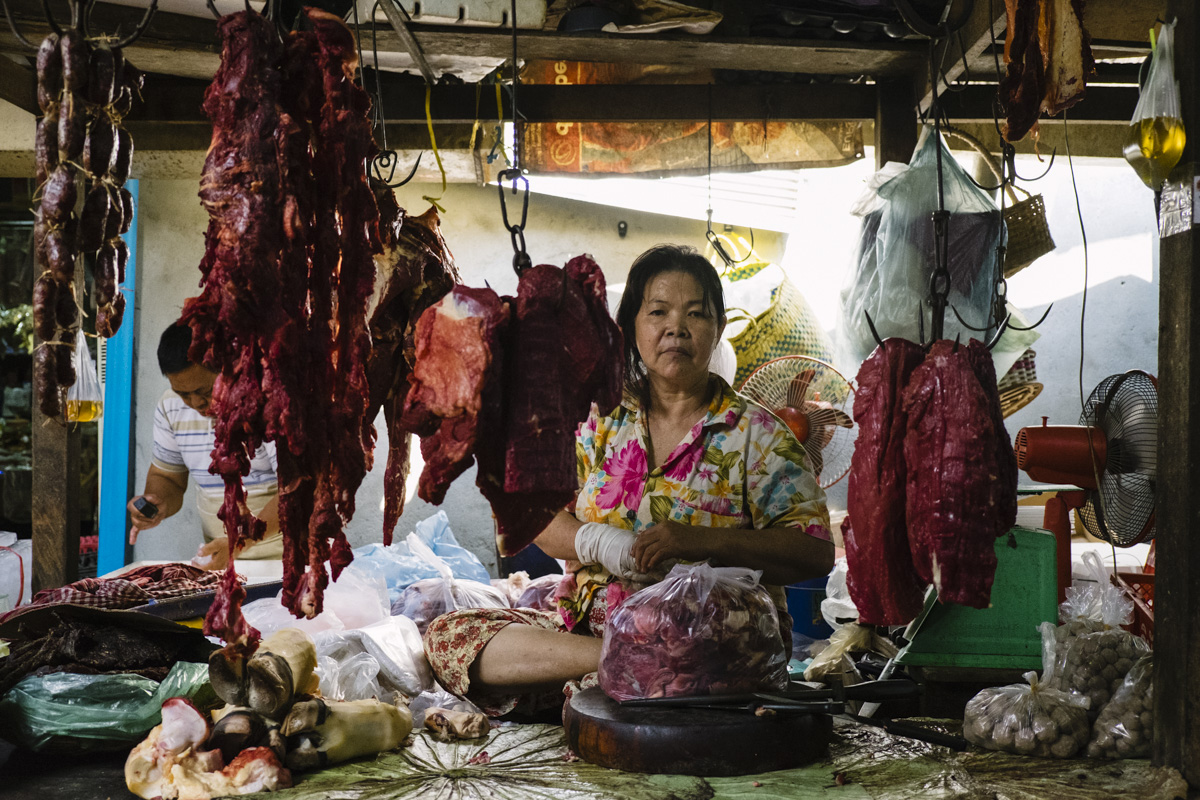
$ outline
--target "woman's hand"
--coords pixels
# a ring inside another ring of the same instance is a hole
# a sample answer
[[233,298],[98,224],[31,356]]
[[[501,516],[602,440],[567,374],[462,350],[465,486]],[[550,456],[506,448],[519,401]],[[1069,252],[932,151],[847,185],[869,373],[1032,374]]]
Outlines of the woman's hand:
[[650,527],[638,535],[632,551],[637,570],[642,573],[662,572],[660,568],[667,560],[701,561],[712,556],[709,539],[713,531],[709,528],[685,525],[674,521],[664,521]]

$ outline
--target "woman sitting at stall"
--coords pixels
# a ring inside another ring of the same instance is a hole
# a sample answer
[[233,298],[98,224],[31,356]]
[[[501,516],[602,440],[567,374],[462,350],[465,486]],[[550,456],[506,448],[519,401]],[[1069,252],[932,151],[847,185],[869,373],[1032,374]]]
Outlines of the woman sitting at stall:
[[691,248],[660,244],[638,257],[631,269],[616,318],[624,336],[627,387],[622,405],[606,414],[593,413],[579,430],[577,448],[581,488],[573,513],[561,511],[535,542],[545,553],[568,562],[568,571],[557,593],[558,613],[519,609],[466,609],[441,616],[428,627],[424,646],[438,681],[450,692],[469,698],[493,717],[515,709],[532,712],[561,702],[564,684],[591,678],[599,663],[607,605],[663,577],[670,563],[704,561],[759,570],[780,612],[785,644],[791,638],[782,585],[826,575],[833,566],[833,550],[824,495],[809,468],[804,452],[787,427],[760,406],[735,393],[708,365],[726,324],[721,282],[713,266]]

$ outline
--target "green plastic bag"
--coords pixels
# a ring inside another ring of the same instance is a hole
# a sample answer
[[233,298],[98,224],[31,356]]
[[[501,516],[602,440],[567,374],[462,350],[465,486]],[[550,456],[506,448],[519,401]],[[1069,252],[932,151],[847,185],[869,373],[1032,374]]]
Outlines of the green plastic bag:
[[219,704],[208,680],[208,665],[201,663],[177,662],[161,683],[133,674],[97,675],[62,673],[26,677],[0,699],[0,736],[14,744],[40,752],[92,751],[124,749],[141,740],[160,721],[162,703],[173,697],[186,697],[202,708]]

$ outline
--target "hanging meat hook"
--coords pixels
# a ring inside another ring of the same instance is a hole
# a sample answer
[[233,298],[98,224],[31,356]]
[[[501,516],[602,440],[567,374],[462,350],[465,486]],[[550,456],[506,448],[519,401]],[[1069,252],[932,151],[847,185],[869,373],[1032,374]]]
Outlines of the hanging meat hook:
[[864,310],[864,315],[873,338],[879,347],[883,347],[884,343],[876,328],[873,320],[868,312]]
[[[157,10],[158,4],[158,0],[151,0],[143,16],[131,34],[122,39],[117,40],[110,46],[114,49],[121,49],[130,45],[136,41],[144,34],[148,27],[153,16]],[[88,4],[88,9],[87,16],[90,17],[90,13],[94,0]]]
[[[374,126],[379,126],[382,143],[382,148],[366,165],[366,171],[369,179],[382,184],[393,190],[402,187],[411,181],[416,175],[423,153],[419,154],[412,168],[406,177],[398,182],[393,182],[399,162],[399,157],[395,150],[388,149],[387,140],[386,119],[383,114],[383,100],[375,23],[375,13],[381,8],[378,0],[371,9],[372,48],[376,88],[372,111]],[[365,91],[366,83],[361,41],[361,27],[358,12],[358,2],[355,0],[353,7],[356,43],[358,51],[361,80]]]
[[[529,200],[529,181],[516,168],[501,171],[496,178],[499,192],[503,225],[509,231],[514,252],[513,267],[519,278],[524,271],[532,266],[532,261],[526,250],[524,231],[526,226]],[[522,206],[520,221],[514,224],[509,222],[504,183],[511,178],[512,184],[512,194],[517,194],[519,181],[524,183]]]

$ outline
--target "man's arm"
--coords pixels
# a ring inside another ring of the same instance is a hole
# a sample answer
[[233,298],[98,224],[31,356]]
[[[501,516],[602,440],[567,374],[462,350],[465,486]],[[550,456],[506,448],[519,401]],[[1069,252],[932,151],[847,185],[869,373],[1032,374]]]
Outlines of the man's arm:
[[[173,472],[164,470],[152,464],[148,471],[143,493],[129,501],[127,505],[132,522],[129,540],[130,544],[136,543],[140,531],[155,527],[165,519],[177,513],[181,508],[188,481],[187,471]],[[135,503],[140,497],[157,506],[157,513],[148,517],[136,508]]]

